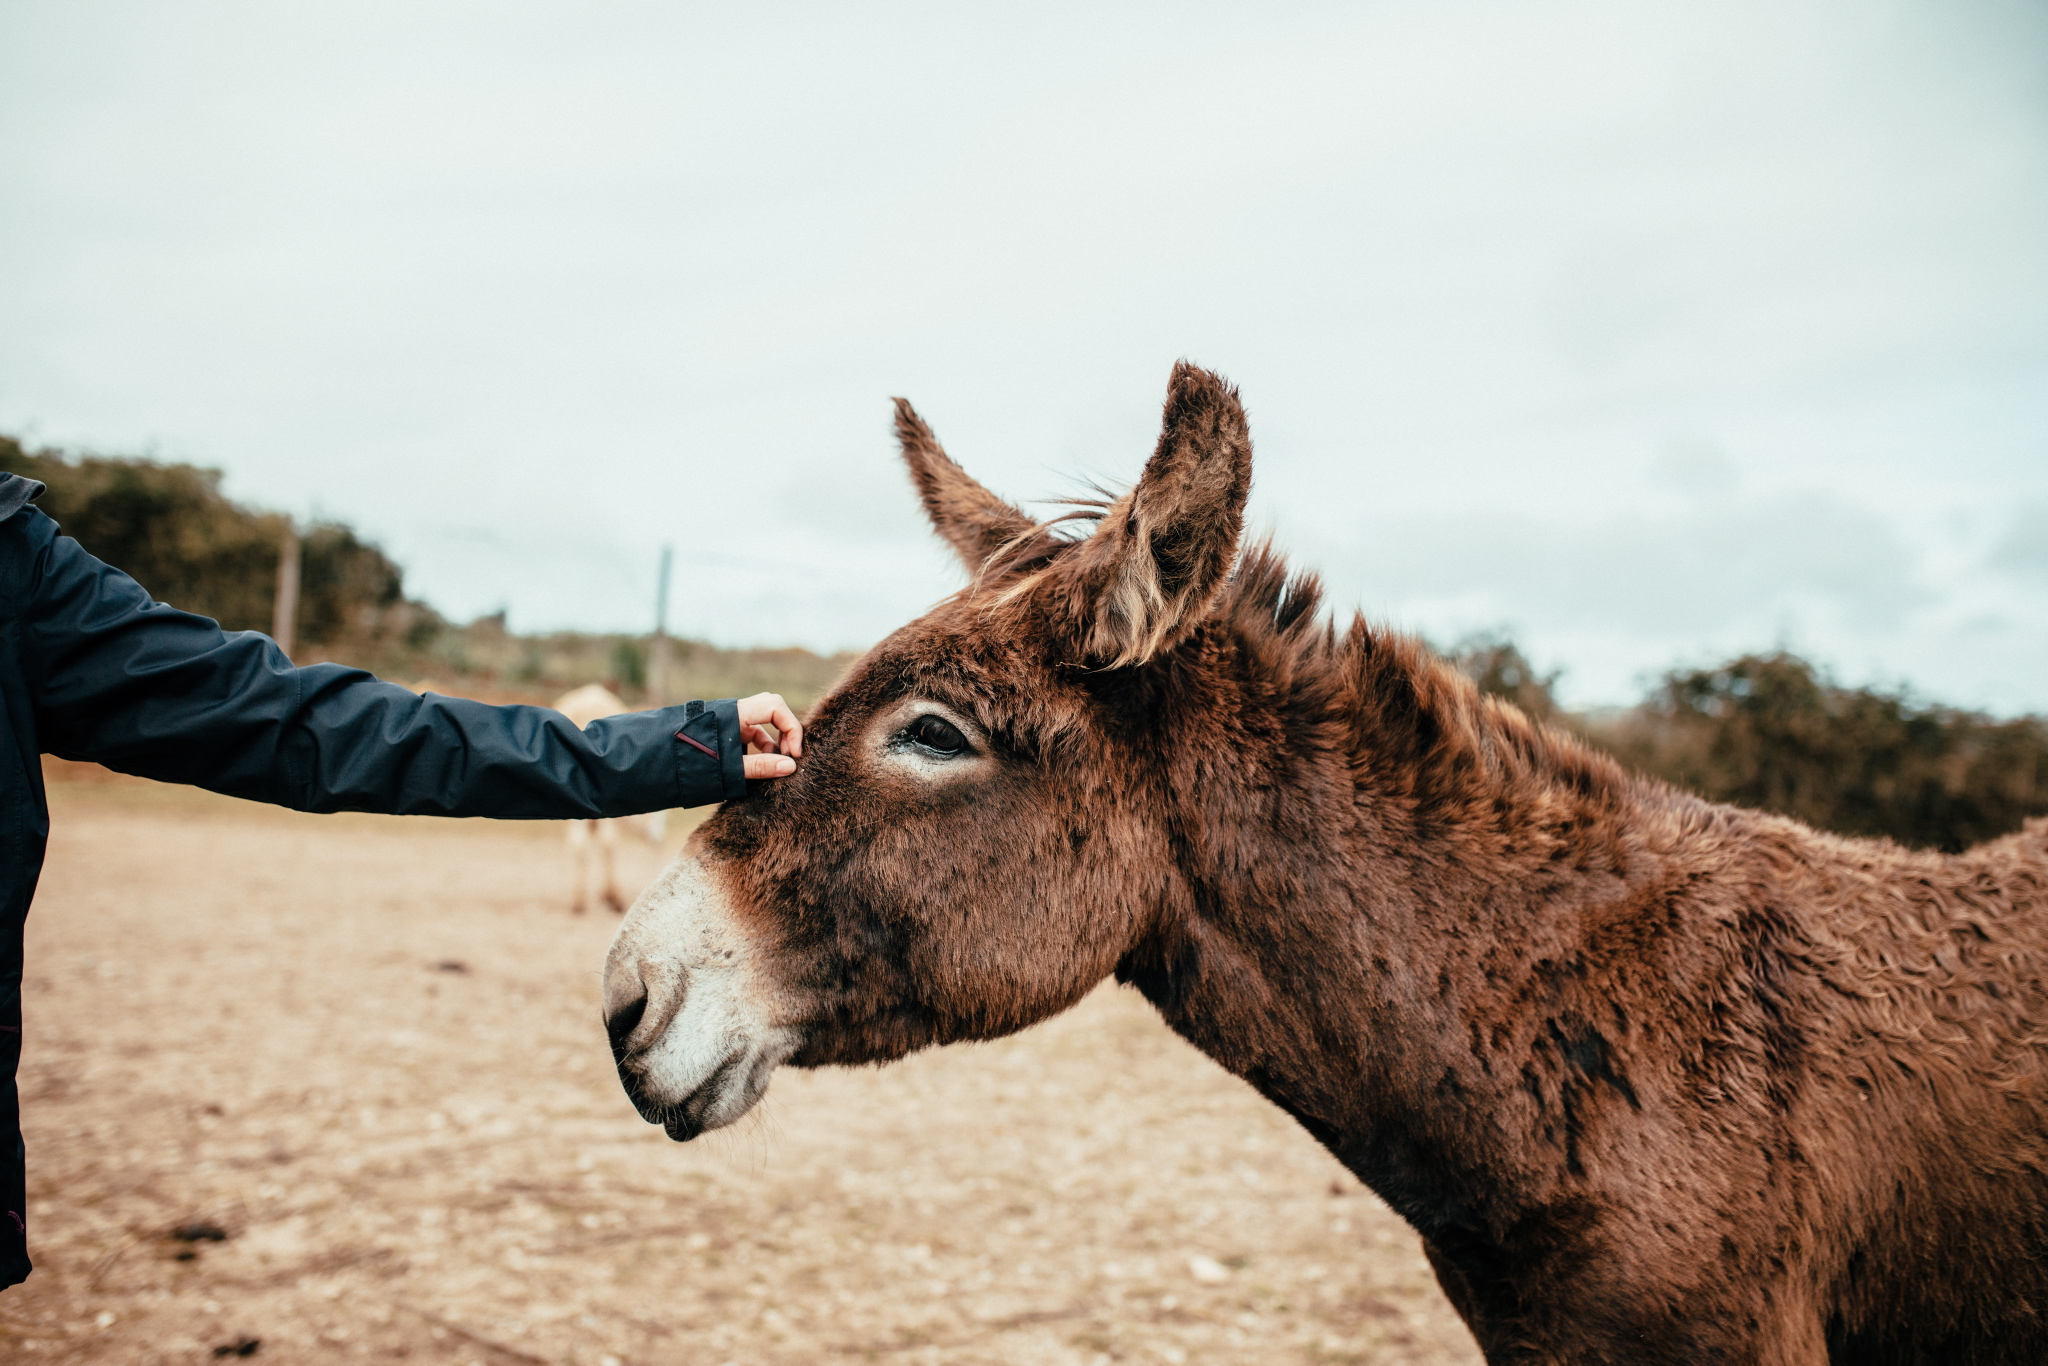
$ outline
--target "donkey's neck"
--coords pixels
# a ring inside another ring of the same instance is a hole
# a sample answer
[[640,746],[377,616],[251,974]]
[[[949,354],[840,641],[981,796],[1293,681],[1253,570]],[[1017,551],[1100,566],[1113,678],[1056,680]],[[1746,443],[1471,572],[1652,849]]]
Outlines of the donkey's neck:
[[[1595,980],[1601,925],[1662,862],[1641,837],[1637,806],[1661,799],[1607,760],[1490,699],[1415,642],[1358,628],[1316,660],[1293,659],[1285,680],[1247,669],[1235,680],[1242,719],[1261,703],[1275,721],[1267,744],[1238,745],[1234,772],[1189,776],[1176,787],[1192,795],[1184,869],[1187,903],[1119,973],[1147,994],[1178,1031],[1279,1103],[1418,1226],[1492,1221],[1480,1208],[1526,1197],[1528,1176],[1504,1168],[1527,1157],[1530,1145],[1474,1130],[1473,1115],[1511,1116],[1525,1105],[1531,1052],[1570,1053],[1582,1067],[1611,1070]],[[1238,658],[1272,660],[1273,652],[1242,649]]]

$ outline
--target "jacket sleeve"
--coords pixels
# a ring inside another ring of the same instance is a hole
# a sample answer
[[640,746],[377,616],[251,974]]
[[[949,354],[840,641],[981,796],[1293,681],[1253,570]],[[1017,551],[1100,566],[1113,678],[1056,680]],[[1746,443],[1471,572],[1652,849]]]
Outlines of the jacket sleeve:
[[491,705],[412,691],[331,663],[297,668],[269,638],[253,632],[225,633],[211,620],[153,602],[133,579],[89,555],[37,509],[24,508],[4,523],[5,534],[29,537],[29,592],[18,606],[41,748],[65,758],[95,761],[115,770],[305,810],[551,819],[615,816],[744,797],[743,753],[734,701],[702,702],[599,720],[582,731],[549,707]]

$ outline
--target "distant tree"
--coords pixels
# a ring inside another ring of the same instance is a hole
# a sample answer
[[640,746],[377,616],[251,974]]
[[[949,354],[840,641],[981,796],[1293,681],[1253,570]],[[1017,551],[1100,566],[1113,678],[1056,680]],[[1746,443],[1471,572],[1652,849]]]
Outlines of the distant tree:
[[252,513],[233,504],[219,492],[220,472],[187,465],[87,456],[73,459],[54,452],[27,452],[15,441],[0,437],[0,467],[49,486],[37,505],[92,554],[132,575],[157,599],[215,618],[230,630],[269,629],[283,517]]
[[1590,729],[1625,761],[1705,797],[1785,814],[1842,834],[1887,836],[1904,844],[1954,851],[2017,829],[2027,817],[2048,813],[2048,723],[2033,717],[2001,721],[1978,713],[1916,702],[1904,693],[1834,685],[1803,659],[1780,653],[1744,656],[1716,668],[1672,671],[1644,703],[1613,723]]
[[349,525],[323,520],[305,529],[302,539],[301,591],[298,628],[304,639],[313,643],[336,643],[360,636],[379,634],[393,624],[389,619],[395,610],[409,618],[403,623],[408,629],[433,616],[421,608],[407,614],[402,571],[377,547],[362,541]]
[[1956,851],[2015,830],[2029,817],[2048,814],[2048,718],[1999,719],[1965,710],[1917,702],[1904,692],[1837,686],[1808,662],[1787,653],[1746,655],[1714,668],[1672,670],[1634,709],[1603,715],[1572,714],[1561,709],[1553,695],[1558,673],[1538,671],[1511,638],[1501,632],[1468,636],[1443,652],[1485,692],[1512,702],[1533,717],[1578,733],[1638,770],[1713,800],[1785,814],[1838,834],[1888,837],[1906,845]]
[[1558,717],[1560,710],[1554,698],[1554,686],[1562,671],[1538,672],[1509,636],[1494,631],[1466,636],[1447,651],[1446,656],[1471,678],[1484,693],[1506,699],[1534,718],[1547,721]]
[[[180,463],[27,450],[16,440],[0,436],[0,469],[42,481],[48,488],[37,504],[90,553],[130,574],[157,600],[214,618],[229,630],[268,630],[272,623],[279,553],[288,522],[281,514],[245,508],[220,493],[221,471]],[[318,646],[403,632],[418,640],[421,627],[440,624],[430,610],[404,599],[402,571],[381,551],[341,523],[319,521],[302,532],[301,587],[297,628],[301,641]]]
[[646,644],[636,638],[622,637],[612,648],[610,660],[610,676],[627,688],[636,691],[646,687],[648,652]]

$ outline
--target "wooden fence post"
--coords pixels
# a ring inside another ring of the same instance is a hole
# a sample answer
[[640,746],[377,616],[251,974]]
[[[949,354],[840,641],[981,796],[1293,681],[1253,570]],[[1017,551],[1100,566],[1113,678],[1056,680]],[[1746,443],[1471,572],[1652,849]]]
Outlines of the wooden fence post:
[[280,551],[271,636],[288,657],[293,651],[300,582],[301,542],[292,519],[286,517]]
[[668,705],[668,639],[666,633],[666,615],[672,563],[672,546],[665,545],[662,550],[657,590],[656,627],[650,642],[647,679],[648,685],[648,699],[652,706],[660,707]]

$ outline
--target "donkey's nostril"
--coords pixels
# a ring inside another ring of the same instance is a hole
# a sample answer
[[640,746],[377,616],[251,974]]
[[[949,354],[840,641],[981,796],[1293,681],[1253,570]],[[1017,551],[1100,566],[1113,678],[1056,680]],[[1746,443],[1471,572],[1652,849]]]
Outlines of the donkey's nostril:
[[648,1000],[643,988],[641,993],[610,1011],[606,1020],[606,1026],[615,1060],[622,1060],[626,1052],[627,1040],[640,1023],[645,1013]]
[[615,1060],[623,1066],[658,1043],[688,997],[687,980],[679,965],[654,957],[615,955],[608,965],[604,981],[603,1014]]

